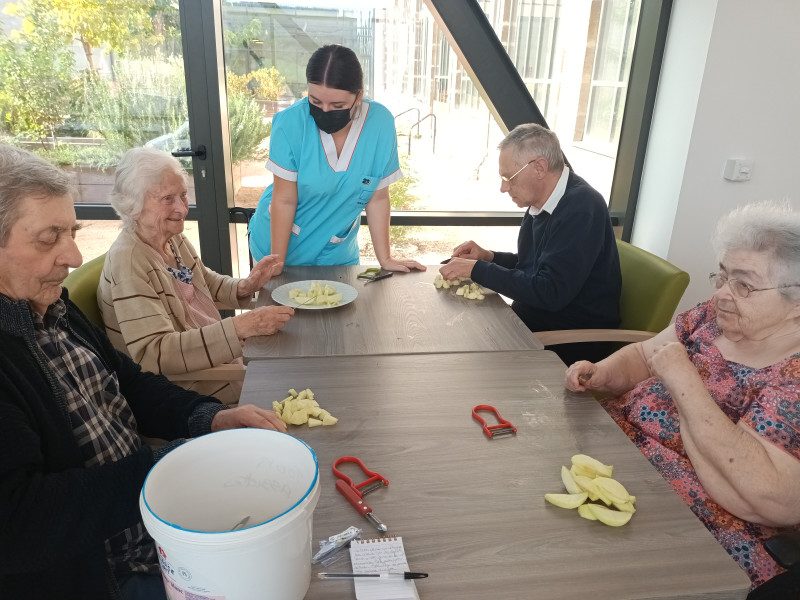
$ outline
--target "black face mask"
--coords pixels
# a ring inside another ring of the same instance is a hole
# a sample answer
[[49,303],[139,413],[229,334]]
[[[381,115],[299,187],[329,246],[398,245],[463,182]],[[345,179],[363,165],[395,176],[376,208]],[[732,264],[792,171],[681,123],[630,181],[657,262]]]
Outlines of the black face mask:
[[319,107],[310,103],[309,104],[310,113],[318,128],[328,134],[332,134],[341,130],[351,121],[351,111],[356,102],[354,100],[354,104],[348,109],[331,110],[326,112]]

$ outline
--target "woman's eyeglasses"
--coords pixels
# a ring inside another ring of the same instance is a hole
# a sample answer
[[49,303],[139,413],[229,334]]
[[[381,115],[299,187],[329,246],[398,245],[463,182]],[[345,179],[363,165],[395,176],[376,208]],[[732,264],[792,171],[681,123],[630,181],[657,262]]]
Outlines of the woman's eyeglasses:
[[733,278],[729,278],[719,273],[713,272],[709,274],[709,281],[717,290],[727,283],[730,287],[732,294],[739,298],[747,298],[753,292],[765,291],[800,286],[800,284],[794,284],[784,285],[766,288],[755,288],[746,283]]

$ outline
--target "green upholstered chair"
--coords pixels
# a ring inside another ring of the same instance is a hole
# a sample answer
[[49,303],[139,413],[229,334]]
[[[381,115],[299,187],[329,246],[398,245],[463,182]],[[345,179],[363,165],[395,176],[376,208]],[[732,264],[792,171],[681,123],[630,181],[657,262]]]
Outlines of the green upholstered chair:
[[[97,291],[104,264],[105,254],[87,262],[72,271],[62,284],[68,289],[70,298],[90,320],[100,327],[104,328],[101,314],[97,303]],[[239,364],[226,364],[191,372],[170,375],[169,379],[174,382],[189,381],[243,381],[245,373],[245,367]]]
[[72,270],[62,284],[68,289],[70,298],[92,322],[103,328],[102,316],[98,307],[96,296],[100,278],[104,264],[105,253]]
[[617,241],[622,277],[620,308],[621,323],[618,329],[589,329],[536,332],[536,337],[546,346],[568,343],[585,342],[621,342],[628,343],[646,340],[667,327],[689,282],[689,274],[661,258],[621,240]]

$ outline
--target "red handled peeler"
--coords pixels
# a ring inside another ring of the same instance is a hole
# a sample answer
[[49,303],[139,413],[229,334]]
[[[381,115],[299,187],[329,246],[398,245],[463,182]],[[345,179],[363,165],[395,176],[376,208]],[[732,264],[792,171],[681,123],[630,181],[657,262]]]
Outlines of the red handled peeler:
[[[388,527],[373,513],[371,508],[362,499],[364,495],[388,484],[388,480],[376,472],[370,471],[358,458],[346,456],[334,461],[332,469],[334,474],[338,479],[335,484],[337,489],[350,503],[354,508],[380,531],[384,532],[388,531]],[[345,462],[351,462],[359,466],[369,478],[355,485],[351,478],[339,471],[336,467]]]
[[[491,439],[495,436],[510,435],[516,435],[517,429],[508,421],[502,418],[497,409],[490,405],[478,405],[473,408],[472,417],[481,423],[485,434]],[[487,425],[486,421],[477,412],[483,410],[493,412],[497,419],[498,424],[494,425]]]

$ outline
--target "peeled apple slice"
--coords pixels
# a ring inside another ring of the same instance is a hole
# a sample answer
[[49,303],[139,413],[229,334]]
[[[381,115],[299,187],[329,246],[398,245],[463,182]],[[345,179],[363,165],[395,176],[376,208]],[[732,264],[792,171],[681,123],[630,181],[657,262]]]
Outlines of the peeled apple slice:
[[633,513],[614,510],[595,504],[586,504],[588,508],[596,518],[598,520],[607,525],[617,527],[622,526],[629,522]]
[[598,493],[598,495],[602,494],[611,501],[608,503],[621,504],[629,501],[630,496],[624,486],[614,479],[603,477],[598,477],[593,482]]
[[585,493],[573,494],[545,494],[545,500],[559,507],[569,509],[574,509],[582,505],[587,499],[588,495]]
[[623,503],[613,503],[614,507],[623,512],[635,513],[636,509],[631,501]]
[[572,456],[571,460],[573,465],[577,467],[578,469],[593,472],[595,476],[599,475],[605,477],[611,477],[613,473],[613,466],[604,464],[601,462],[585,454],[577,454]]
[[597,517],[594,516],[594,514],[590,508],[591,504],[582,504],[577,509],[580,516],[586,519],[591,520],[597,520]]
[[572,476],[569,470],[564,466],[562,466],[561,471],[561,478],[565,488],[569,494],[576,494],[580,493],[584,491],[578,484]]
[[582,475],[573,475],[573,479],[579,487],[583,491],[587,492],[589,499],[593,501],[597,501],[598,497],[595,487],[593,483],[593,479]]

